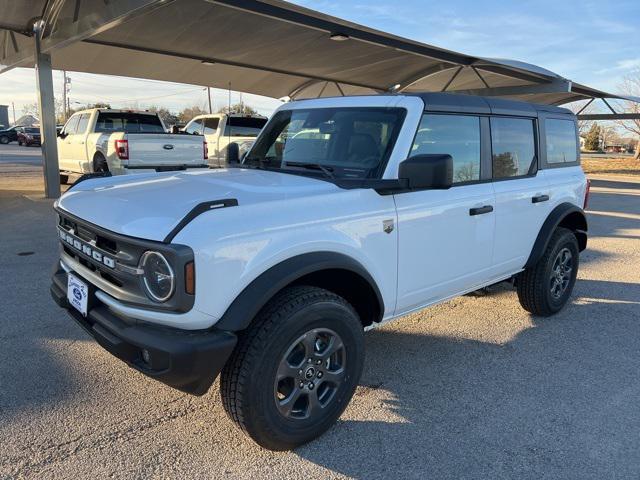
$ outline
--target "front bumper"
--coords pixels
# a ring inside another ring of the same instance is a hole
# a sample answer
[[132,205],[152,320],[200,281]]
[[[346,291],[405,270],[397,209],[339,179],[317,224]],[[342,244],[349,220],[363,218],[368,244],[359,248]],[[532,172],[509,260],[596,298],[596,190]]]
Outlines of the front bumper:
[[[155,326],[115,315],[109,308],[98,300],[90,286],[89,308],[86,318],[67,302],[67,273],[61,268],[54,272],[50,289],[52,297],[57,304],[68,312],[101,346],[136,370],[169,386],[194,395],[204,395],[224,366],[236,344],[237,338],[235,333],[212,329],[198,332]],[[143,354],[145,350],[148,354],[146,362]]]

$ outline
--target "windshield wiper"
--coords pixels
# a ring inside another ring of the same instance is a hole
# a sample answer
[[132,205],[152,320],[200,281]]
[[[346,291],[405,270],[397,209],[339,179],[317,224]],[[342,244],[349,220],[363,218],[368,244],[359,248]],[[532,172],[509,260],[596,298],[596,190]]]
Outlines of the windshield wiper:
[[316,163],[292,162],[289,161],[285,162],[285,166],[291,166],[303,168],[308,169],[319,170],[326,176],[331,179],[335,179],[335,177],[332,172],[333,172],[333,168],[329,167]]

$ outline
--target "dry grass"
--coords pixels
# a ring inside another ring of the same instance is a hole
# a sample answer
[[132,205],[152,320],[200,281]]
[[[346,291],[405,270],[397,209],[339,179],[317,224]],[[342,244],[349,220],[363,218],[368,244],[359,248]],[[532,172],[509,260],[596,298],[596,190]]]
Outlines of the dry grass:
[[587,155],[583,155],[581,164],[586,174],[592,174],[625,175],[636,175],[640,176],[640,161],[632,159],[634,157],[590,157]]

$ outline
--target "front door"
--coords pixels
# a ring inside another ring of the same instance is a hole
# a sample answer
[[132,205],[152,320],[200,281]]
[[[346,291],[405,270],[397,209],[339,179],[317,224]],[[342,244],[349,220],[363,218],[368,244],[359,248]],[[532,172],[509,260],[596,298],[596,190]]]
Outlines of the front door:
[[74,136],[76,135],[78,123],[80,118],[80,114],[73,114],[66,123],[57,139],[57,143],[59,167],[60,171],[74,171],[77,164],[74,160],[74,149],[73,144]]
[[453,186],[447,190],[430,190],[402,193],[395,195],[398,218],[398,291],[396,313],[401,314],[482,285],[491,279],[491,273],[495,220],[494,207],[495,199],[492,182],[481,182],[481,117],[470,115],[455,115],[426,113],[423,117],[410,155],[427,154],[450,154],[454,160]]

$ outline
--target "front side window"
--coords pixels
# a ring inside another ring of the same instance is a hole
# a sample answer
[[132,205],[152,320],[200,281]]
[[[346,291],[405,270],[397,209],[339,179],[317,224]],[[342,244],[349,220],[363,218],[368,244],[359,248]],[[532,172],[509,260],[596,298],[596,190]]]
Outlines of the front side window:
[[448,154],[452,156],[454,165],[453,178],[454,183],[462,183],[480,180],[480,119],[476,116],[433,114],[425,114],[422,118],[411,151],[411,156],[425,154]]
[[219,124],[219,118],[205,118],[204,121],[204,135],[210,135],[215,134]]
[[196,135],[202,135],[202,131],[203,121],[202,119],[194,119],[185,127],[184,131],[189,134]]
[[86,132],[90,117],[90,114],[86,113],[88,114],[81,114],[78,122],[77,129],[77,133],[81,134]]
[[292,170],[329,173],[336,178],[379,178],[390,154],[404,119],[405,110],[396,108],[372,108],[346,107],[291,110],[284,110],[276,113],[254,145],[245,159],[245,164],[282,170]]
[[528,175],[533,169],[536,158],[535,145],[534,122],[528,119],[493,117],[491,121],[492,154],[493,178],[498,179]]
[[263,118],[245,117],[229,117],[225,127],[224,136],[239,137],[257,137],[261,130],[267,122],[267,120]]
[[77,133],[77,127],[80,116],[80,114],[76,114],[69,118],[63,129],[64,134],[68,135]]
[[100,112],[97,119],[95,131],[102,133],[120,132],[131,133],[164,133],[164,129],[160,120],[156,115],[140,114],[132,112]]
[[547,160],[547,164],[556,164],[577,162],[577,138],[575,122],[571,120],[553,119],[547,119],[545,122],[546,136]]

